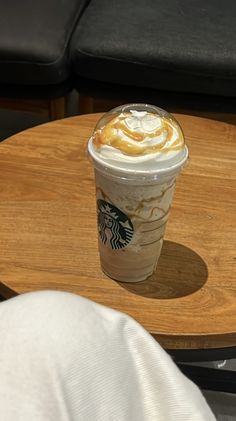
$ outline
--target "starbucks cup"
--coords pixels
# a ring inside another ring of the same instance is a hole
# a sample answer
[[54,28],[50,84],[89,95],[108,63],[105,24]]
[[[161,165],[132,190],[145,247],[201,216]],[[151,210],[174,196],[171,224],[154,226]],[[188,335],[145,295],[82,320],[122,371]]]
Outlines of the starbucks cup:
[[111,110],[102,117],[95,128],[94,132],[88,143],[88,153],[94,166],[96,187],[98,233],[99,250],[101,266],[104,273],[113,279],[124,282],[138,282],[146,279],[155,271],[161,251],[166,226],[175,188],[176,178],[188,158],[188,151],[181,128],[175,119],[165,111],[155,106],[146,104],[126,104]]

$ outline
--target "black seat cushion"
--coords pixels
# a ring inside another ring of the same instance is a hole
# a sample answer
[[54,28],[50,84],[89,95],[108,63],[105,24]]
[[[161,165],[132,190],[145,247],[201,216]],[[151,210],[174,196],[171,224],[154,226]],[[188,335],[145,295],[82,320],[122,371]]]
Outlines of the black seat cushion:
[[68,78],[70,71],[70,65],[67,47],[76,22],[88,0],[7,0],[1,2],[0,7],[0,84],[4,83],[26,85],[38,85],[57,84],[63,82]]
[[81,18],[72,39],[71,46],[74,73],[78,76],[82,76],[90,79],[124,85],[185,92],[232,96],[236,96],[236,0],[230,0],[163,0],[92,0]]

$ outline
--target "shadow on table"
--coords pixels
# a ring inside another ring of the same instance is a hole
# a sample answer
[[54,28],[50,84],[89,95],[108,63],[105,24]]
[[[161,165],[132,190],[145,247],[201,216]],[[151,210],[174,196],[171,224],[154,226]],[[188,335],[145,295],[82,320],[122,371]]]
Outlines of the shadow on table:
[[200,289],[205,283],[208,277],[208,271],[206,263],[203,260],[198,254],[189,248],[177,243],[165,240],[163,244],[162,252],[158,262],[158,266],[156,272],[146,280],[138,283],[120,283],[118,284],[132,293],[151,298],[162,299],[168,299],[181,297],[189,295]]

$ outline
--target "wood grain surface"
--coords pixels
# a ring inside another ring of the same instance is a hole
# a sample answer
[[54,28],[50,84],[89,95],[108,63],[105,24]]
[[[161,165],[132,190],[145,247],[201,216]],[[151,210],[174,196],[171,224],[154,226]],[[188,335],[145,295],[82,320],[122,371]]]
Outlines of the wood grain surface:
[[146,281],[135,284],[118,283],[105,276],[100,268],[97,244],[94,179],[93,170],[87,158],[86,143],[100,115],[90,114],[53,122],[27,130],[12,137],[0,144],[0,216],[1,224],[0,247],[0,294],[8,297],[30,291],[46,289],[70,291],[129,314],[137,320],[167,348],[206,348],[236,346],[236,129],[234,125],[198,117],[175,115],[183,128],[190,153],[189,162],[179,177],[165,237],[165,241],[157,272]]

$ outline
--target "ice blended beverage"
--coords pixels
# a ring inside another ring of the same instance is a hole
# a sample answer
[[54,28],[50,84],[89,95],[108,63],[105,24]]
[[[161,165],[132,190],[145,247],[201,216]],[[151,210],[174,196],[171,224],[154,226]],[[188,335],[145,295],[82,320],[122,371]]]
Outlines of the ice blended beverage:
[[113,279],[125,282],[138,282],[147,278],[155,271],[162,247],[164,235],[175,187],[176,178],[188,158],[188,150],[184,140],[183,132],[174,117],[156,106],[145,104],[127,104],[116,108],[107,113],[100,119],[88,144],[88,152],[95,169],[99,250],[102,270]]

